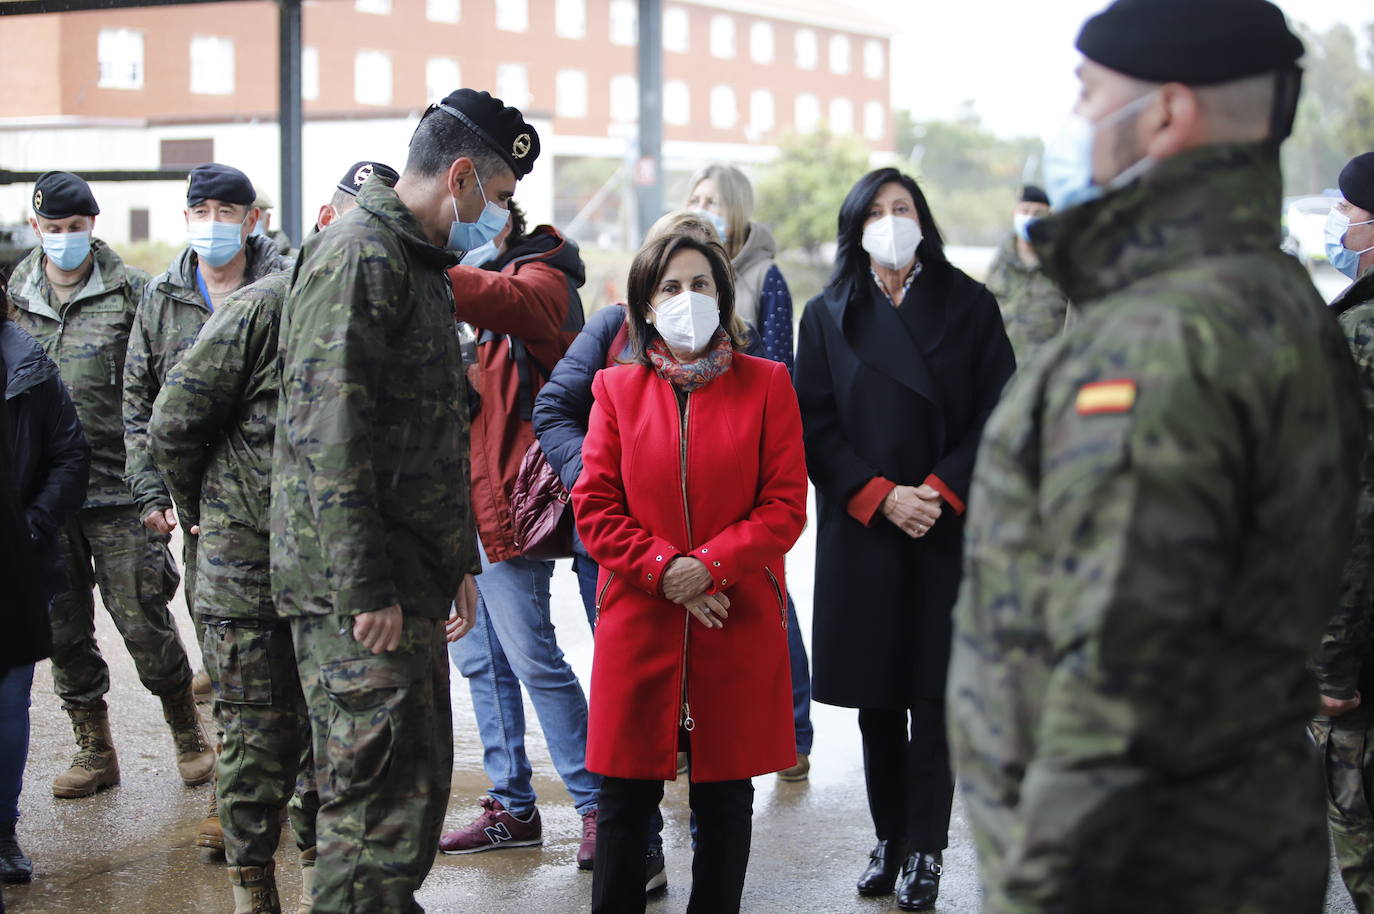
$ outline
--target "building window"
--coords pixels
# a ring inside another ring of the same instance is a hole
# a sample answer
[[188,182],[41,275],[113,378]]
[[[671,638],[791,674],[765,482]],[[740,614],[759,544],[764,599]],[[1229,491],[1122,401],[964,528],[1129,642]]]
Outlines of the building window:
[[815,32],[809,29],[799,29],[795,34],[794,44],[795,48],[795,61],[798,68],[806,70],[814,70],[817,66],[819,53],[817,36]]
[[359,12],[381,15],[389,15],[392,10],[392,4],[391,0],[355,0],[355,9]]
[[528,30],[528,5],[527,0],[496,0],[496,25],[498,29],[509,31],[522,32]]
[[150,235],[149,229],[150,223],[150,211],[146,208],[130,208],[130,242],[148,241]]
[[555,13],[555,32],[560,37],[571,39],[583,39],[586,35],[586,0],[556,0]]
[[820,104],[816,96],[808,93],[802,93],[796,97],[794,108],[794,126],[798,131],[806,133],[813,132],[820,125],[821,113]]
[[876,40],[869,40],[865,42],[863,55],[864,61],[864,72],[867,77],[873,79],[879,79],[883,77],[885,66],[885,50],[883,42]]
[[750,128],[761,133],[772,130],[775,125],[775,106],[773,94],[767,89],[754,89],[750,97]]
[[729,59],[735,57],[735,25],[732,17],[725,15],[714,15],[710,21],[710,51],[713,56],[724,59]]
[[496,94],[508,106],[522,108],[528,105],[530,101],[528,74],[526,67],[521,64],[501,64],[497,66],[496,87]]
[[428,20],[437,22],[456,23],[460,21],[461,15],[461,0],[426,0],[426,16]]
[[426,92],[428,101],[439,101],[462,86],[460,64],[452,58],[436,57],[428,59],[426,66]]
[[214,142],[212,138],[197,138],[195,139],[165,139],[160,141],[160,167],[165,169],[192,167],[214,161]]
[[718,128],[727,129],[736,126],[738,115],[735,92],[730,86],[718,85],[711,90],[710,97],[710,116],[712,125]]
[[143,34],[141,30],[119,28],[115,29],[101,29],[98,36],[98,52],[99,70],[98,87],[103,88],[136,90],[143,88],[144,74],[144,57]]
[[664,84],[663,93],[663,116],[666,123],[671,125],[682,126],[688,125],[691,119],[690,92],[687,82],[680,80],[673,80]]
[[772,25],[766,22],[754,22],[750,28],[750,54],[753,61],[760,64],[771,64],[774,59],[774,35]]
[[829,65],[832,73],[841,75],[850,73],[851,68],[851,45],[848,37],[841,35],[832,35],[829,41]]
[[690,20],[688,10],[681,7],[667,7],[663,13],[662,32],[663,46],[665,50],[676,53],[687,53],[690,46]]
[[637,46],[638,35],[637,4],[634,0],[612,0],[610,7],[610,39],[613,44],[623,46]]
[[354,95],[356,103],[371,105],[389,105],[392,100],[392,64],[390,52],[361,50],[355,54],[355,88]]
[[231,95],[234,91],[235,76],[234,43],[232,39],[215,36],[195,35],[190,40],[190,91],[195,94],[220,95]]
[[637,78],[633,75],[622,74],[612,77],[610,85],[611,121],[626,123],[636,122],[639,114],[639,102]]
[[318,48],[306,46],[301,49],[301,94],[303,100],[318,100],[320,91],[320,72]]
[[852,133],[854,129],[854,112],[853,105],[847,98],[836,98],[830,103],[829,118],[829,126],[832,132],[842,134]]
[[877,101],[870,101],[865,104],[864,113],[864,132],[868,139],[875,141],[879,141],[883,139],[886,133],[886,114],[883,104]]
[[588,111],[588,85],[587,76],[584,71],[572,69],[561,69],[555,75],[555,97],[556,115],[565,118],[586,118]]

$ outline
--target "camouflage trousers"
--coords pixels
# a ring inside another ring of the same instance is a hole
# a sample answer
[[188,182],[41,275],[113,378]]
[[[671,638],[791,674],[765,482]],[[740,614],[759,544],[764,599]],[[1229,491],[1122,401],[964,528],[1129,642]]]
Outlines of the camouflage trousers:
[[98,585],[102,602],[124,640],[143,686],[156,695],[170,695],[188,687],[191,675],[187,656],[167,606],[180,580],[168,547],[169,537],[144,528],[135,506],[84,509],[66,524],[60,537],[60,546],[72,588],[56,596],[50,609],[54,647],[52,662],[54,689],[67,710],[98,706],[110,687],[109,671],[96,641],[93,589]]
[[289,622],[281,621],[204,617],[203,652],[215,695],[214,714],[221,741],[216,787],[228,865],[265,866],[273,859],[281,834],[281,810],[286,806],[299,849],[304,850],[316,845],[315,822],[319,799],[315,789],[308,714],[297,668]]
[[450,791],[453,757],[448,665],[442,622],[406,615],[400,645],[397,651],[373,655],[352,637],[352,616],[298,616],[290,620],[300,675],[310,713],[317,788],[319,792],[317,862],[314,886],[314,914],[423,911],[413,897],[433,865]]
[[208,673],[209,659],[204,650],[206,640],[205,621],[195,602],[196,595],[197,553],[198,537],[190,534],[188,529],[182,529],[183,561],[182,565],[183,573],[183,597],[196,632],[198,641],[202,647],[202,662]]
[[1328,804],[1328,821],[1338,862],[1344,881],[1359,914],[1374,914],[1374,720],[1335,720],[1319,718],[1312,722],[1310,729],[1324,762]]

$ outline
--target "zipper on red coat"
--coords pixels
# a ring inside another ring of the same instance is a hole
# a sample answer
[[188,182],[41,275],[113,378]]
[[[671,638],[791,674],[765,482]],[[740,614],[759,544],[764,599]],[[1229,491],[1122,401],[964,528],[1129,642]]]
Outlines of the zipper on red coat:
[[768,578],[780,608],[780,620],[785,631],[787,627],[787,622],[786,605],[779,582],[773,572],[765,565],[764,570]]
[[608,576],[607,580],[597,595],[594,607],[594,612],[595,618],[599,621],[601,610],[605,596],[616,573],[612,572]]
[[[689,551],[694,547],[691,525],[687,488],[687,463],[691,394],[684,394],[684,403],[680,425],[680,483],[686,535],[686,544]],[[684,622],[681,671],[681,704],[680,727],[689,733],[695,729],[695,722],[691,715],[687,692],[687,681],[689,630],[691,614],[684,609]]]

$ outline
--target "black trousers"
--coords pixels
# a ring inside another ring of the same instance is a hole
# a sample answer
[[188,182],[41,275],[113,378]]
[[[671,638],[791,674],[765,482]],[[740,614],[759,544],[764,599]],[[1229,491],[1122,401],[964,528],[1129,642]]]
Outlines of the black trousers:
[[[732,914],[739,912],[751,843],[753,786],[749,779],[690,784],[689,803],[697,822],[696,847],[692,867],[692,886],[687,914]],[[592,896],[592,914],[641,914],[645,911],[646,855],[650,818],[663,797],[663,781],[605,777],[602,783],[598,804],[597,837]]]
[[954,787],[943,702],[921,700],[911,709],[859,709],[859,724],[863,742],[866,783],[870,810],[878,840],[889,842],[904,855],[916,852],[932,853],[947,848]]

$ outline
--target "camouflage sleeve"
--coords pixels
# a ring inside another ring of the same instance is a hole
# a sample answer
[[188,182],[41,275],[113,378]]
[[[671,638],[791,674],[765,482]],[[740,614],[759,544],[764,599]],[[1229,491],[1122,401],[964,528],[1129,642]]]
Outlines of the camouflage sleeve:
[[282,324],[282,408],[278,428],[307,473],[309,502],[320,541],[326,545],[336,612],[354,614],[379,610],[397,603],[400,589],[394,580],[374,470],[372,436],[377,423],[374,400],[384,371],[396,370],[387,360],[386,315],[408,291],[404,276],[395,272],[385,248],[353,237],[316,251],[298,269]]
[[1374,634],[1374,589],[1371,585],[1371,576],[1374,572],[1374,307],[1360,307],[1341,315],[1341,323],[1350,345],[1358,371],[1365,423],[1366,440],[1361,462],[1355,534],[1342,572],[1338,602],[1313,660],[1313,667],[1321,692],[1330,698],[1346,700],[1355,697],[1362,665],[1370,653]]
[[152,366],[153,355],[147,325],[153,306],[156,287],[149,283],[138,307],[131,329],[124,367],[123,392],[123,418],[126,455],[125,477],[142,517],[147,517],[152,511],[173,507],[170,495],[153,462],[148,449],[147,430],[153,407],[160,385]]
[[203,478],[212,448],[219,441],[255,370],[264,342],[259,323],[261,300],[253,286],[230,295],[206,322],[195,342],[169,374],[156,399],[148,429],[148,444],[153,458],[176,503],[181,523],[187,527],[199,521],[199,504]]
[[[1237,480],[1245,477],[1245,433],[1225,391],[1199,380],[1202,374],[1169,369],[1167,356],[1155,360],[1162,368],[1129,357],[1110,364],[1145,365],[1143,370],[1092,387],[1067,385],[1048,402],[1039,454],[1043,470],[1039,507],[1048,553],[1043,611],[1049,676],[1002,863],[1005,869],[988,910],[1014,913],[1086,910],[1080,892],[1119,873],[1149,816],[1152,781],[1157,771],[1207,770],[1227,748],[1217,729],[1187,715],[1206,689],[1189,679],[1205,673],[1181,668],[1175,658],[1225,654],[1224,627],[1199,623],[1222,616],[1226,567],[1235,560],[1228,545],[1237,539]],[[1078,376],[1102,376],[1089,368]]]

